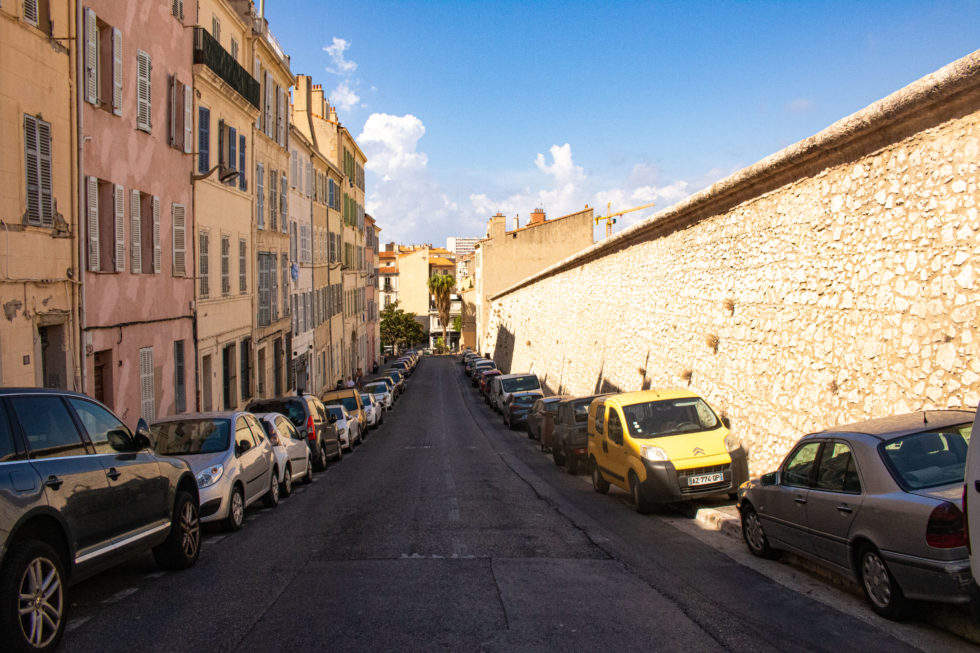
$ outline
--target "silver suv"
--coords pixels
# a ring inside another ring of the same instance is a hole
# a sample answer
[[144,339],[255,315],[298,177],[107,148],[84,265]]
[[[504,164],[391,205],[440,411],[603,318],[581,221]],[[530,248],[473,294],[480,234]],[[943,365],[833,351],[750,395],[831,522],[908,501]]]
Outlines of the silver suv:
[[179,459],[155,455],[150,449],[146,424],[141,420],[134,435],[107,407],[84,395],[61,390],[28,389],[0,389],[0,575],[0,640],[6,650],[43,651],[55,649],[64,631],[69,607],[66,586],[119,562],[129,555],[152,550],[158,564],[167,569],[183,569],[196,564],[200,548],[199,503],[197,485],[188,465]]

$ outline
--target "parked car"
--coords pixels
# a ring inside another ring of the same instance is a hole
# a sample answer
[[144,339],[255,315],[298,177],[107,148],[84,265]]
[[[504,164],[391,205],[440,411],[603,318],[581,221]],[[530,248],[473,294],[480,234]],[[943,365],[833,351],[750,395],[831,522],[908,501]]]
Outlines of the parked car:
[[266,436],[265,431],[253,414],[243,411],[225,411],[221,412],[184,414],[153,421],[149,428],[155,451],[163,455],[176,456],[186,461],[195,475],[200,495],[200,514],[202,523],[220,521],[225,530],[236,531],[243,526],[245,509],[261,498],[267,507],[275,507],[279,501],[279,474],[271,444]]
[[555,405],[556,416],[549,444],[555,464],[559,466],[565,466],[569,474],[577,474],[579,469],[585,467],[588,460],[588,412],[591,402],[602,395],[590,396],[564,399]]
[[965,524],[960,507],[969,436],[976,416],[973,411],[941,410],[887,417],[841,426],[802,437],[777,470],[747,483],[740,491],[739,507],[745,541],[753,555],[773,558],[782,550],[791,550],[855,579],[873,608],[882,617],[900,619],[909,613],[909,600],[925,600],[964,604],[970,600],[970,567]]
[[403,359],[399,359],[394,362],[390,365],[390,369],[395,370],[401,373],[406,377],[410,377],[412,373],[412,369],[409,362]]
[[285,416],[278,413],[262,413],[256,415],[266,432],[272,445],[279,473],[280,497],[289,497],[292,493],[294,481],[301,481],[305,484],[312,482],[313,476],[312,456],[305,439]]
[[362,392],[360,395],[368,427],[373,428],[380,426],[383,422],[383,408],[375,398],[375,395],[370,392]]
[[352,449],[355,443],[361,443],[361,438],[358,420],[350,414],[342,404],[338,403],[336,404],[329,404],[325,406],[338,433],[342,446],[348,450]]
[[[373,395],[383,411],[390,411],[393,407],[393,392],[392,394],[393,383],[389,384],[381,380],[375,380],[364,383],[363,391]],[[383,420],[383,416],[380,418]]]
[[397,370],[390,369],[385,371],[385,375],[395,383],[397,390],[397,395],[399,396],[405,392],[408,388],[407,382],[402,374]]
[[508,374],[496,377],[491,391],[490,402],[497,412],[502,413],[505,405],[511,394],[517,392],[542,391],[538,378],[532,374]]
[[486,402],[486,394],[488,390],[488,385],[491,378],[495,376],[498,376],[502,373],[497,369],[491,369],[481,372],[478,384],[478,390]]
[[330,423],[322,402],[315,395],[309,394],[263,399],[253,399],[246,405],[245,410],[254,413],[276,412],[285,415],[306,440],[310,449],[315,472],[326,468],[327,459],[339,459],[343,456],[336,430]]
[[492,361],[481,361],[476,363],[471,367],[470,380],[472,386],[477,387],[478,385],[481,372],[489,370],[496,369],[496,364]]
[[503,422],[510,430],[516,430],[522,427],[526,427],[527,421],[527,417],[534,402],[542,396],[540,392],[530,392],[526,393],[513,393],[506,403],[502,416]]
[[355,388],[347,388],[339,390],[326,391],[321,394],[321,399],[324,404],[341,403],[351,415],[356,418],[359,424],[358,431],[358,438],[363,439],[367,432],[367,419],[363,409],[363,405],[361,399],[361,393]]
[[184,461],[152,453],[145,423],[141,421],[134,434],[105,406],[82,394],[58,390],[0,388],[0,510],[0,628],[4,650],[54,650],[64,633],[71,605],[68,586],[133,556],[151,550],[159,566],[169,569],[183,569],[195,565],[200,551],[199,502],[197,486],[189,466]]
[[553,420],[556,415],[558,402],[565,398],[565,395],[559,395],[548,397],[542,397],[533,404],[527,418],[527,430],[529,438],[541,440],[541,436],[547,420]]
[[969,440],[967,457],[964,473],[964,482],[962,498],[964,516],[967,522],[967,540],[973,578],[971,589],[975,607],[980,611],[980,585],[978,581],[980,577],[980,430],[975,419]]
[[728,494],[734,499],[738,486],[748,478],[746,453],[724,423],[701,397],[687,390],[663,389],[609,395],[594,399],[589,406],[588,453],[594,489],[600,493],[607,493],[611,483],[631,493],[637,512],[648,513],[654,504],[681,501],[713,494]]

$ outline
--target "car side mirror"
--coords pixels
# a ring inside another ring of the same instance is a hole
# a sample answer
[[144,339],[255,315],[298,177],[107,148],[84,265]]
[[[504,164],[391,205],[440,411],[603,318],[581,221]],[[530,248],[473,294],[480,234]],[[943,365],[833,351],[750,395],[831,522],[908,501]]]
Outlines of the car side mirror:
[[337,417],[335,415],[331,414],[329,417],[329,423],[333,424],[334,423],[337,421]]
[[251,449],[251,444],[248,440],[243,440],[236,443],[236,455],[240,456],[241,455]]
[[763,486],[773,486],[779,484],[779,471],[775,472],[772,472],[765,474],[760,477],[760,484]]
[[726,429],[731,429],[731,422],[730,418],[726,416],[722,416],[721,419],[722,424],[724,425]]
[[140,418],[138,421],[133,439],[133,445],[137,451],[148,448],[151,448],[151,439],[148,424],[144,418]]

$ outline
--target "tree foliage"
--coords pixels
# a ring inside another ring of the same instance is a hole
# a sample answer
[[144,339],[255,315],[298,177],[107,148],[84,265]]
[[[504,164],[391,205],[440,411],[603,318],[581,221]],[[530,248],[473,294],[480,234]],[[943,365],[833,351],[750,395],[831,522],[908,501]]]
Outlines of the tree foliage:
[[383,345],[397,347],[425,341],[427,335],[421,324],[417,321],[415,313],[407,312],[399,308],[399,302],[395,301],[384,308],[380,313],[380,336]]
[[444,342],[448,342],[447,333],[447,329],[450,316],[451,304],[451,297],[456,286],[455,279],[452,275],[446,274],[436,274],[428,279],[428,289],[433,296],[441,325],[443,334],[442,337]]

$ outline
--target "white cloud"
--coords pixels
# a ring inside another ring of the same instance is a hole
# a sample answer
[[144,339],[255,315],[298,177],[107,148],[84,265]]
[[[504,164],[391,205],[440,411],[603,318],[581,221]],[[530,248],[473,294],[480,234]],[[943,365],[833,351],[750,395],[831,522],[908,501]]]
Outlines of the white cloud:
[[348,111],[360,103],[360,98],[354,90],[350,86],[347,81],[343,81],[331,92],[328,99],[330,103],[342,111]]
[[543,172],[554,177],[557,182],[563,182],[579,180],[584,178],[583,169],[573,163],[570,143],[561,146],[552,145],[549,150],[553,161],[552,165],[547,165],[543,154],[538,153],[535,162],[536,167]]
[[357,65],[354,61],[347,60],[344,53],[351,45],[349,41],[337,37],[333,37],[332,45],[323,46],[323,50],[329,54],[332,62],[332,66],[328,66],[326,70],[331,73],[345,76],[349,76],[357,69]]
[[368,117],[361,134],[357,138],[357,142],[368,158],[367,169],[378,174],[384,180],[408,180],[415,179],[426,170],[428,159],[425,154],[417,151],[418,142],[425,133],[425,127],[421,120],[413,115],[396,116],[382,113],[375,113]]

